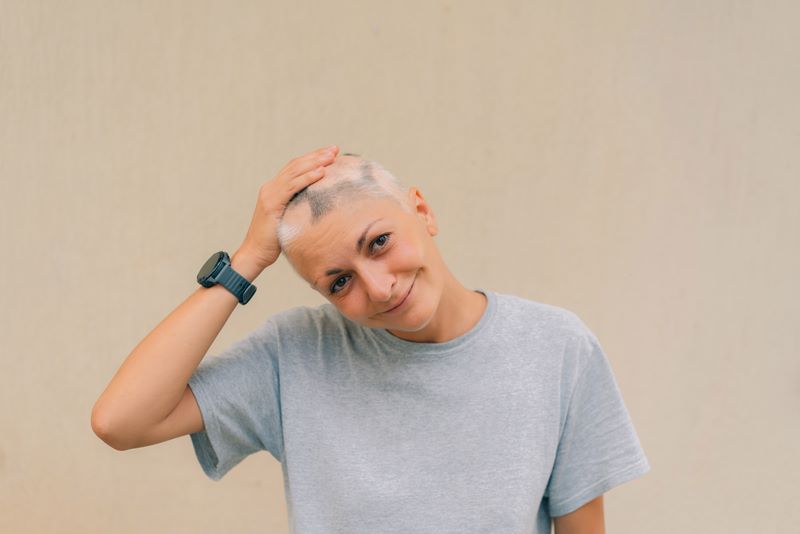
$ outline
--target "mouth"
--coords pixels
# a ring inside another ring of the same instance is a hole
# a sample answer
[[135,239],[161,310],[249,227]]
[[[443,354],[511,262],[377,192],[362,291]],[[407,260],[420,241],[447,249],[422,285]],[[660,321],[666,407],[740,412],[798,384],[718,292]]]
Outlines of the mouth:
[[393,312],[399,310],[407,300],[413,289],[416,279],[416,277],[410,286],[408,291],[399,303],[393,307],[380,313],[385,314]]

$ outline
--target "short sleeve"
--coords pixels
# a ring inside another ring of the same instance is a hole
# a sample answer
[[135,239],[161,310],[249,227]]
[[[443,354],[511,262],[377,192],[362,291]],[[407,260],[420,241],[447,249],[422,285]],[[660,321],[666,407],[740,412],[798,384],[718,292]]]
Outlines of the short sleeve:
[[279,376],[275,346],[276,337],[274,325],[269,320],[217,356],[207,356],[199,365],[187,383],[197,400],[204,424],[204,430],[190,434],[196,456],[205,474],[213,480],[218,480],[247,456],[261,450],[266,450],[280,461],[283,453],[283,442],[280,412]]
[[641,445],[606,356],[594,334],[588,333],[579,340],[575,348],[576,352],[577,378],[569,400],[552,472],[544,496],[548,498],[550,517],[562,516],[573,511],[616,486],[645,474],[651,469]]

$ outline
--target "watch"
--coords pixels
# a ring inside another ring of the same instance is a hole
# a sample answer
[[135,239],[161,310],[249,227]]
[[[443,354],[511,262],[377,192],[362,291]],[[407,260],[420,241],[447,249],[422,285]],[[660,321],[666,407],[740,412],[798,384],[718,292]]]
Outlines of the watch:
[[197,275],[197,282],[204,287],[211,287],[217,284],[220,284],[233,294],[241,304],[246,304],[253,296],[257,288],[241,275],[232,268],[229,255],[222,250],[211,255],[210,257],[201,268]]

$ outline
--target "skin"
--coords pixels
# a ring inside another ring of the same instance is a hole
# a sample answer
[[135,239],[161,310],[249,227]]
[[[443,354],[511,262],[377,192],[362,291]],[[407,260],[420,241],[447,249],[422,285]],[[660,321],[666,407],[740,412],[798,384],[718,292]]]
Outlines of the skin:
[[603,499],[602,495],[585,504],[571,513],[553,518],[554,528],[554,534],[605,534]]
[[[348,204],[331,210],[315,222],[308,204],[302,204],[286,211],[284,220],[302,229],[283,252],[296,272],[350,320],[371,328],[383,328],[399,338],[416,342],[440,343],[456,338],[470,330],[479,320],[487,305],[486,296],[464,287],[447,268],[433,239],[438,233],[438,227],[432,210],[418,189],[410,187],[405,200],[412,209],[405,212],[394,199],[368,197],[351,199]],[[380,218],[367,234],[363,248],[357,253],[354,247],[365,227]],[[400,302],[413,285],[413,289],[402,309],[394,314],[383,313]],[[331,165],[321,183],[337,176],[336,167]],[[326,270],[340,268],[340,273],[325,277]],[[338,292],[331,294],[330,289],[335,282]],[[388,239],[379,236],[389,233]]]

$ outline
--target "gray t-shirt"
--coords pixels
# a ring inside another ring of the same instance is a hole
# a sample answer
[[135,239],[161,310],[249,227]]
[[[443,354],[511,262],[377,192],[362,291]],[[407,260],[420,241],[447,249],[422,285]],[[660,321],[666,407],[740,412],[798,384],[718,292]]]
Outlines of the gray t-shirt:
[[209,479],[218,480],[251,453],[266,450],[281,463],[291,531],[296,534],[359,533],[379,534],[458,533],[550,534],[553,517],[567,514],[618,485],[647,473],[650,469],[609,364],[596,337],[575,313],[563,308],[489,290],[476,289],[487,296],[488,304],[479,322],[460,337],[441,343],[417,343],[401,339],[384,330],[365,327],[347,319],[331,304],[293,308],[271,315],[259,328],[218,355],[203,360],[189,381],[205,423],[205,431],[189,434],[198,460]]

